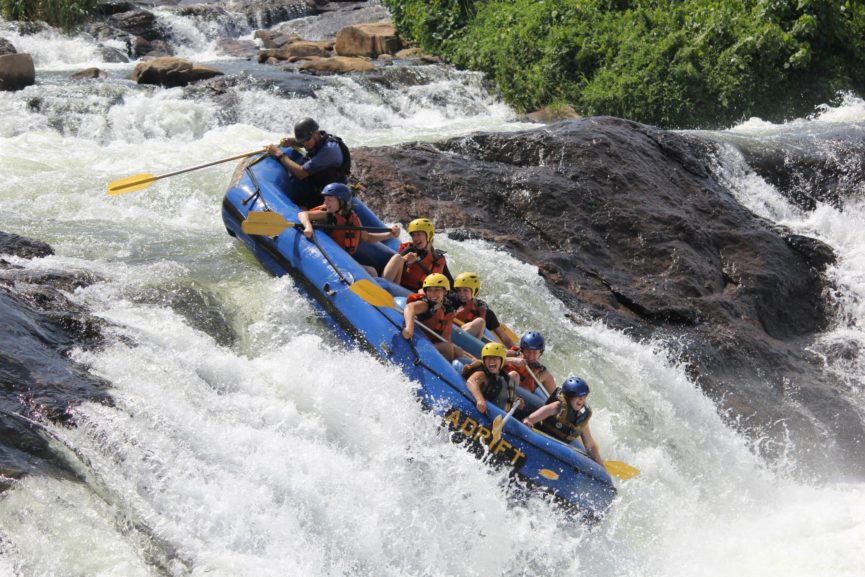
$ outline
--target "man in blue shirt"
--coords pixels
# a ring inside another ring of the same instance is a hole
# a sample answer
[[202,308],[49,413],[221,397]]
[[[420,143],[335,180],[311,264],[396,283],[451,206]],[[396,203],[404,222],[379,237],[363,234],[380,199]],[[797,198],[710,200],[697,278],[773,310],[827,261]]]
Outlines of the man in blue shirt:
[[[285,138],[277,145],[268,145],[267,150],[297,180],[306,185],[293,187],[290,199],[304,209],[317,207],[323,203],[322,190],[326,185],[337,182],[347,184],[351,166],[350,152],[341,139],[320,129],[316,121],[311,118],[303,118],[294,127],[294,137]],[[305,148],[306,154],[301,164],[294,161],[279,147]]]

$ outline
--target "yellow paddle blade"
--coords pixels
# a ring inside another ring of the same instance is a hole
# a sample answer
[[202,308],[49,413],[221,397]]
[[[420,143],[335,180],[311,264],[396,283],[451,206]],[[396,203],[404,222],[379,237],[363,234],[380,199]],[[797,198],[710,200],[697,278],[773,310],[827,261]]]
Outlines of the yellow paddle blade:
[[255,211],[249,213],[246,220],[241,223],[241,227],[244,233],[251,235],[274,236],[278,235],[287,228],[300,226],[298,223],[292,223],[286,220],[280,215],[274,212],[266,211]]
[[107,192],[108,196],[113,196],[136,191],[145,188],[157,179],[155,175],[146,173],[142,173],[113,181],[109,184]]
[[349,287],[351,291],[373,306],[378,307],[385,307],[396,308],[392,295],[377,284],[367,279],[362,279],[355,282]]
[[260,224],[282,225],[284,227],[290,224],[281,214],[271,211],[252,211],[248,213],[246,220]]
[[492,429],[492,433],[490,447],[498,443],[501,437],[502,432],[504,424],[504,420],[502,416],[498,414],[493,421],[491,429]]
[[628,480],[640,474],[639,470],[621,461],[604,460],[604,464],[608,472],[612,475],[622,480]]

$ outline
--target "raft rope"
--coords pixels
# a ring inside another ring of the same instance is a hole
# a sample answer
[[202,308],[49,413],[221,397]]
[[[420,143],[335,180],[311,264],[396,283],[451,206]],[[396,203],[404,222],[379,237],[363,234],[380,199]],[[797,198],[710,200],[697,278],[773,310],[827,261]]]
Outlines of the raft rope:
[[253,201],[257,198],[261,200],[261,202],[267,211],[271,211],[271,210],[261,193],[261,190],[257,180],[251,168],[265,157],[267,155],[263,155],[258,158],[247,165],[244,170],[247,173],[255,187],[255,191],[252,195],[242,202],[242,205],[245,206]]

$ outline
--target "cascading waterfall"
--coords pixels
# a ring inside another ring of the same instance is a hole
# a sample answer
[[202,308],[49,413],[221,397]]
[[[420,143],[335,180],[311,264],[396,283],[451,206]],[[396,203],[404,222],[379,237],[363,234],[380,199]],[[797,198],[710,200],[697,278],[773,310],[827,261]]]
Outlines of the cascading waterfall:
[[[132,65],[102,65],[112,77],[100,83],[71,83],[67,74],[96,60],[92,40],[41,34],[19,38],[43,71],[39,85],[17,93],[0,93],[1,229],[52,243],[58,255],[32,261],[10,260],[30,270],[83,270],[102,279],[71,296],[108,322],[106,347],[73,353],[75,359],[112,384],[113,407],[89,402],[76,407],[76,429],[46,424],[45,438],[70,463],[75,476],[28,476],[0,497],[0,573],[14,575],[394,575],[523,575],[674,576],[711,575],[858,576],[865,565],[865,486],[860,482],[809,482],[787,473],[798,466],[793,457],[768,466],[752,452],[749,441],[729,429],[677,360],[668,357],[662,342],[640,343],[599,323],[574,324],[532,267],[483,242],[441,239],[455,270],[475,269],[483,278],[483,296],[513,328],[543,330],[550,344],[544,359],[559,379],[572,372],[592,382],[593,432],[606,458],[624,460],[643,471],[638,478],[619,484],[620,496],[606,519],[593,528],[581,526],[536,494],[517,504],[508,498],[508,480],[447,440],[433,417],[419,409],[412,385],[399,372],[339,343],[289,278],[272,278],[224,231],[218,208],[233,166],[221,166],[168,179],[133,194],[108,199],[104,188],[111,180],[140,172],[160,173],[209,161],[276,141],[297,117],[312,115],[356,147],[441,138],[482,130],[515,130],[527,126],[485,89],[479,76],[434,66],[392,72],[392,87],[352,78],[323,79],[311,95],[286,95],[252,80],[237,87],[234,103],[187,98],[185,90],[136,87],[126,80]],[[864,350],[862,197],[807,212],[793,207],[730,151],[718,159],[718,171],[744,205],[759,215],[830,244],[839,259],[827,272],[836,285],[840,319],[818,345],[855,342]],[[712,138],[773,138],[785,130],[807,135],[834,121],[865,127],[865,105],[853,97],[811,119],[778,127],[754,121]],[[232,336],[221,341],[197,327],[205,312],[186,302],[162,298],[181,288],[202,297],[224,316]],[[843,373],[850,397],[864,408],[862,354],[826,369]],[[175,30],[196,24],[174,21]]]

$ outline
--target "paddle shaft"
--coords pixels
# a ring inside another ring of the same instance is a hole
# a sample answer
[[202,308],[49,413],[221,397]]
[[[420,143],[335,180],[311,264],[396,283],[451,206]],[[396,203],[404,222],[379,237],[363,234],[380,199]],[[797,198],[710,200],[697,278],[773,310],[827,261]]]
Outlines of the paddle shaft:
[[113,181],[108,186],[108,196],[114,196],[140,190],[148,187],[154,182],[160,179],[196,170],[237,159],[244,158],[263,151],[265,149],[260,149],[255,151],[233,156],[215,161],[159,175],[154,175],[146,173],[134,175]]
[[154,180],[165,178],[201,169],[223,163],[247,157],[263,151],[265,149],[258,149],[253,151],[229,157],[214,161],[191,167],[155,176]]

